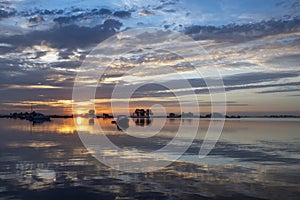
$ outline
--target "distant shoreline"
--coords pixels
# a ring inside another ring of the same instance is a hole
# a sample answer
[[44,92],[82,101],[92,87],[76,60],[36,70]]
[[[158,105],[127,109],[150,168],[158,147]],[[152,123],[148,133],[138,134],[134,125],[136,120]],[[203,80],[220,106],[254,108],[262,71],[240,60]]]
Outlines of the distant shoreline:
[[[257,118],[276,119],[295,118],[300,118],[300,116],[292,115],[272,115],[254,116],[247,116],[231,115],[227,115],[224,117],[213,117],[209,115],[206,115],[204,116],[183,117],[177,117],[159,116],[151,116],[151,118],[160,118],[177,119],[181,119],[179,118],[186,119],[212,119],[210,118],[219,119],[217,118],[222,119],[222,118],[229,119],[246,119]],[[86,116],[77,115],[79,116],[69,115],[48,115],[52,118],[69,118],[84,117]],[[105,119],[114,118],[113,116],[109,117],[105,117],[101,115],[96,115],[96,118],[103,118]],[[10,115],[0,115],[0,118],[14,118]],[[130,116],[130,118],[150,118],[148,117],[144,117]]]

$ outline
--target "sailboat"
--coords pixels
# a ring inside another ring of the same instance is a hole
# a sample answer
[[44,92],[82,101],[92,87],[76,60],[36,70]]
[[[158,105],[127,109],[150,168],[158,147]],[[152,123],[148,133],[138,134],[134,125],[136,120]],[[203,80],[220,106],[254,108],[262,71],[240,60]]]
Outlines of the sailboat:
[[33,111],[32,110],[32,104],[31,107],[31,113],[29,113],[26,117],[26,119],[34,123],[42,123],[46,121],[51,121],[50,118],[50,116],[48,115],[44,115],[44,114]]
[[116,124],[118,129],[121,130],[126,130],[129,126],[129,120],[127,116],[125,115],[118,115],[116,121],[112,121],[112,124]]
[[36,123],[41,122],[50,121],[50,116],[42,114],[43,113],[39,113],[34,111],[30,113],[26,118],[28,120],[34,122],[38,122]]

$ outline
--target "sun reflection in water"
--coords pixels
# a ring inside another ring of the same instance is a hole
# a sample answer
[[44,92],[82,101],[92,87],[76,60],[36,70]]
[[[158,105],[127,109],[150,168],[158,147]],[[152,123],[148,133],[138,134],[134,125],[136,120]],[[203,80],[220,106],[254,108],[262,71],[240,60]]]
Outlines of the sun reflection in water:
[[75,127],[77,131],[93,134],[97,133],[96,132],[96,128],[94,119],[82,117],[77,117],[75,121],[76,121],[76,127]]
[[10,129],[29,132],[33,133],[38,132],[43,132],[63,134],[73,134],[77,132],[75,131],[81,130],[87,133],[96,134],[98,130],[98,123],[105,134],[121,134],[117,129],[115,125],[110,122],[113,120],[107,119],[101,119],[81,117],[75,117],[77,118],[59,119],[54,118],[49,122],[38,124],[33,124],[25,120],[19,120],[17,124],[14,120],[8,120],[7,124],[9,124]]
[[83,118],[82,117],[78,117],[76,118],[77,124],[77,125],[81,125],[83,120]]

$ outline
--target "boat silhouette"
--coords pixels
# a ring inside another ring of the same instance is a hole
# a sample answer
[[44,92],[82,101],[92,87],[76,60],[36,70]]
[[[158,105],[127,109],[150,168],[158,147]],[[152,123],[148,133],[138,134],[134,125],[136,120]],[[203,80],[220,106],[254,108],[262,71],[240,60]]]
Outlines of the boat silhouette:
[[42,114],[43,113],[39,113],[34,111],[32,112],[27,116],[26,115],[26,120],[28,120],[35,123],[40,123],[48,121],[51,121],[50,116]]
[[112,124],[116,124],[118,129],[121,130],[126,130],[129,126],[129,120],[127,116],[125,115],[118,115],[116,120],[112,121]]

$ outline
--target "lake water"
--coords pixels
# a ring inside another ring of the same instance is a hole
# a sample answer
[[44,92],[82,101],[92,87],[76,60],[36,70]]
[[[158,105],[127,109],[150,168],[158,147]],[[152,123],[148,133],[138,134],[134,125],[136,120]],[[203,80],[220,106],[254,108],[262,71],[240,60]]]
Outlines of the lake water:
[[[147,153],[161,148],[170,142],[175,135],[181,119],[167,119],[165,125],[160,133],[150,138],[134,138],[119,130],[111,123],[111,119],[96,119],[92,120],[81,118],[76,120],[81,125],[75,128],[73,119],[54,119],[50,122],[34,125],[24,120],[0,119],[0,199],[300,199],[300,119],[253,119],[227,120],[220,138],[214,148],[206,158],[200,160],[198,153],[207,128],[209,124],[209,120],[200,120],[200,128],[192,145],[177,161],[157,171],[141,173],[128,173],[116,170],[103,164],[93,157],[90,150],[86,149],[82,142],[76,129],[92,138],[96,136],[94,128],[98,122],[103,130],[103,134],[109,138],[113,143],[129,154],[133,152]],[[137,126],[143,135],[147,127],[159,125],[162,119],[155,119],[148,121],[135,119],[135,121],[130,121],[130,126]],[[198,125],[200,119],[185,119],[181,122],[190,128]],[[104,159],[121,156],[108,151],[100,153]],[[124,156],[121,158],[132,163],[138,162],[140,158]]]

